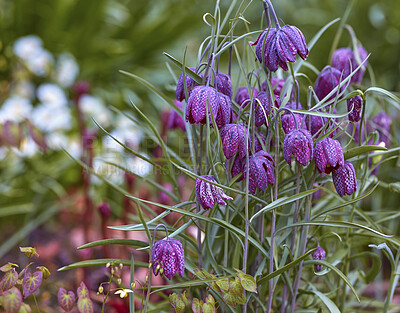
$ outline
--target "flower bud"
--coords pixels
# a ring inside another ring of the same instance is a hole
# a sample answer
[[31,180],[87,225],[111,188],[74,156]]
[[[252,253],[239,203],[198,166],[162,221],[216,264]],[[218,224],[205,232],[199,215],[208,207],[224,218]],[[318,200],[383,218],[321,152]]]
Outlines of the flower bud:
[[[313,261],[314,260],[319,260],[324,261],[326,256],[326,254],[324,250],[321,246],[318,245],[316,249],[312,254]],[[316,272],[320,272],[322,269],[322,265],[320,264],[315,264],[315,270]]]
[[354,122],[358,122],[361,120],[362,108],[363,101],[361,97],[362,96],[356,96],[347,100],[347,108],[349,113],[348,117],[349,121]]
[[335,188],[338,194],[342,197],[346,194],[350,195],[357,190],[357,182],[354,168],[351,162],[345,161],[344,160],[344,164],[332,172],[332,176]]

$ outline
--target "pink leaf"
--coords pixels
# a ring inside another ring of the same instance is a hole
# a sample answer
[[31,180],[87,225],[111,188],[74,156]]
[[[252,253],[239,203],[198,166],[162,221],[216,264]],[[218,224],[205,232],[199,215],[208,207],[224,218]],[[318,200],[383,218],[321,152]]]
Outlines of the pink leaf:
[[93,304],[90,298],[86,297],[80,297],[78,300],[78,309],[80,313],[93,313]]
[[76,299],[75,295],[72,291],[68,291],[68,293],[64,288],[60,288],[58,292],[57,299],[58,297],[58,302],[61,307],[64,311],[69,312],[73,309],[75,303],[75,299]]
[[0,290],[4,291],[9,289],[13,287],[17,281],[18,277],[18,274],[13,267],[10,270],[5,273],[0,282]]
[[4,291],[3,298],[3,304],[2,304],[4,308],[6,313],[17,313],[19,310],[22,304],[22,297],[21,293],[17,287],[13,287],[5,292]]
[[81,283],[77,290],[78,298],[89,298],[89,293],[88,289],[84,283],[85,282],[81,282]]
[[36,291],[40,286],[42,281],[43,275],[42,271],[37,271],[32,274],[31,273],[27,273],[24,278],[22,284],[24,297],[26,298],[27,297]]

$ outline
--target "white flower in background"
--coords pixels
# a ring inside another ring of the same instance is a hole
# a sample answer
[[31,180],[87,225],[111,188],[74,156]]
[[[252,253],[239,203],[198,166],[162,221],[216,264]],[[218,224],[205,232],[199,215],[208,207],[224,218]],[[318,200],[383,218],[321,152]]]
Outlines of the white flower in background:
[[70,109],[66,106],[54,106],[49,103],[43,103],[34,109],[32,116],[32,123],[36,126],[41,130],[45,132],[50,132],[58,130],[67,130],[71,128],[71,114]]
[[128,129],[137,128],[137,126],[134,121],[133,121],[124,115],[123,114],[119,114],[116,119],[115,126],[116,124],[119,129]]
[[50,132],[46,137],[46,141],[47,145],[50,149],[55,150],[68,149],[68,142],[69,144],[68,138],[66,135],[60,132]]
[[6,157],[9,151],[9,149],[5,147],[0,147],[0,161],[4,160]]
[[[127,162],[126,167],[133,173],[143,177],[149,175],[153,169],[153,165],[146,161],[141,158],[134,156],[136,157],[131,158],[127,158],[125,162]],[[141,153],[144,157],[148,158],[147,154]]]
[[69,154],[76,159],[78,159],[81,157],[82,153],[82,147],[81,142],[79,139],[75,138],[70,138],[67,145],[66,149]]
[[43,83],[45,84],[40,85],[37,90],[37,96],[39,100],[45,104],[48,104],[52,106],[63,106],[67,105],[68,101],[64,91],[58,85],[47,83]]
[[24,60],[26,60],[30,58],[42,50],[42,40],[38,37],[33,35],[29,35],[29,36],[22,37],[15,41],[14,46],[14,53],[20,58]]
[[18,156],[23,157],[31,157],[37,153],[39,149],[36,143],[29,137],[26,137],[22,139],[19,149],[14,147],[11,148]]
[[45,76],[49,73],[54,62],[53,56],[47,51],[47,50],[43,49],[39,51],[34,55],[26,60],[25,61],[27,66],[31,72],[38,76]]
[[0,124],[7,120],[10,120],[16,122],[20,122],[26,118],[30,116],[32,110],[32,106],[31,102],[27,99],[17,96],[12,96],[4,102],[0,111]]
[[[121,162],[114,159],[111,159],[106,156],[100,155],[95,157],[93,161],[93,169],[99,176],[103,177],[108,180],[117,185],[121,185],[124,181],[124,171],[117,167],[106,163],[107,161],[119,164]],[[102,184],[104,182],[100,178],[95,175],[91,175],[91,183],[98,185]]]
[[72,86],[79,72],[79,67],[77,63],[72,55],[67,53],[65,53],[60,55],[57,63],[56,70],[56,80],[62,87],[66,88]]
[[23,98],[29,99],[33,99],[35,95],[35,88],[34,84],[28,81],[20,81],[16,82],[12,89],[12,92],[13,94]]
[[107,127],[111,125],[112,115],[110,111],[106,107],[101,99],[90,95],[85,94],[80,98],[79,103],[81,109],[85,116],[89,119],[93,118],[95,121],[103,127]]

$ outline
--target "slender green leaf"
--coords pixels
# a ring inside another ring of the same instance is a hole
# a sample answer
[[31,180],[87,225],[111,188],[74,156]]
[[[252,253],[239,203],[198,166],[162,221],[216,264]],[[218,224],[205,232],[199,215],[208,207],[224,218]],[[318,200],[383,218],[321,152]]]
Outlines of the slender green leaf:
[[[93,260],[87,260],[74,263],[67,266],[62,267],[57,271],[63,271],[72,269],[85,267],[100,266],[104,266],[108,263],[112,263],[113,262],[118,264],[122,263],[125,266],[130,266],[131,262],[130,260],[116,259],[95,259]],[[137,261],[135,261],[135,267],[148,267],[148,263]]]
[[85,244],[77,248],[79,250],[89,248],[106,245],[122,245],[134,247],[147,247],[148,243],[142,241],[129,239],[104,239],[106,240],[101,240]]
[[346,159],[347,160],[359,155],[367,153],[373,151],[379,151],[377,150],[387,151],[388,149],[384,147],[376,145],[367,145],[365,146],[361,146],[353,148],[349,150],[344,153],[344,159]]
[[327,307],[331,313],[341,313],[337,306],[336,306],[334,302],[325,295],[322,293],[316,290],[312,290],[313,293],[318,296],[321,300]]

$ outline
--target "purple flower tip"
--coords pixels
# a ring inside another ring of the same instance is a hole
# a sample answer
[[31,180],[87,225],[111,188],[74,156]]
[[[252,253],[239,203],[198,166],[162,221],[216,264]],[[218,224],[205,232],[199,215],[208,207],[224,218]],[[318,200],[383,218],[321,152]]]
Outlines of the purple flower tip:
[[362,96],[356,96],[347,100],[347,108],[349,113],[348,117],[349,121],[355,122],[359,122],[361,119],[362,110],[361,112],[363,101],[361,97]]
[[286,161],[290,166],[292,155],[293,155],[296,161],[304,166],[312,160],[313,154],[313,142],[311,134],[308,130],[300,129],[298,130],[293,130],[288,134],[285,137],[283,145],[283,153]]
[[333,170],[337,169],[344,164],[344,158],[342,149],[340,145],[339,141],[327,137],[320,141],[315,144],[314,154],[314,158],[316,166],[319,172],[327,174],[331,173]]
[[[341,71],[335,68],[330,66],[326,66],[319,74],[316,81],[314,88],[316,94],[319,100],[321,100],[324,98],[333,90],[339,85],[340,81],[344,79],[342,76]],[[334,93],[328,100],[328,101],[333,99],[337,96]],[[345,89],[343,85],[340,89],[340,93]]]
[[[274,169],[275,164],[273,159],[266,151],[262,150],[257,152],[249,158],[249,189],[252,194],[255,194],[257,188],[264,191],[267,189],[268,183],[272,185],[275,183]],[[244,166],[243,172],[246,176],[246,166]]]
[[[195,183],[195,188],[196,196],[200,203],[204,209],[209,209],[213,208],[216,202],[221,205],[226,205],[226,202],[223,200],[233,200],[233,198],[227,196],[221,188],[205,181],[197,177]],[[210,181],[216,182],[214,176],[210,175],[202,175],[202,177]]]
[[[235,98],[235,102],[240,106],[246,106],[247,104],[246,100],[249,100],[250,98],[249,91],[247,87],[243,86],[238,88]],[[251,89],[252,97],[253,98],[255,98],[259,92],[256,87]]]
[[184,272],[185,266],[184,252],[181,241],[173,238],[168,237],[165,239],[161,240],[154,243],[152,251],[152,262],[153,272],[156,276],[160,272],[167,277],[170,281],[177,271],[182,278]]
[[[314,260],[319,260],[323,261],[325,260],[326,254],[324,250],[321,246],[318,245],[316,248],[316,249],[312,254],[313,261]],[[316,264],[315,267],[315,271],[318,272],[322,270],[322,265],[320,264]]]
[[346,194],[350,195],[357,190],[357,182],[354,168],[351,162],[345,161],[344,160],[344,164],[337,169],[332,172],[332,176],[335,188],[338,194],[342,197]]
[[392,122],[392,119],[386,113],[382,111],[377,115],[373,118],[372,123],[373,128],[378,130],[379,136],[379,140],[380,142],[384,142],[386,147],[390,147],[390,130]]
[[232,99],[233,91],[231,80],[229,75],[219,72],[216,75],[215,80],[215,84],[218,91]]
[[270,95],[263,91],[262,91],[257,94],[257,95],[253,101],[254,101],[255,111],[255,123],[256,127],[258,127],[264,124],[266,124],[268,116],[269,116],[271,108],[271,104]]
[[[178,101],[182,101],[186,98],[185,96],[185,92],[183,80],[183,73],[181,73],[179,78],[178,81],[176,89],[176,98]],[[194,87],[198,86],[198,85],[190,76],[186,74],[185,77],[186,81],[186,85],[188,93],[189,96],[191,92]],[[196,69],[193,67],[188,67],[194,72],[196,72]],[[200,77],[202,77],[202,74],[199,74]]]
[[[181,129],[182,131],[186,131],[185,122],[183,118],[175,109],[171,109],[171,110],[168,117],[167,125],[168,129],[172,130],[173,129]],[[181,102],[177,100],[175,100],[174,103],[178,108],[182,110],[183,107]]]
[[286,25],[278,29],[274,28],[270,28],[263,31],[254,44],[256,45],[256,55],[259,61],[264,63],[271,72],[276,72],[279,66],[286,71],[288,70],[287,62],[296,62],[296,53],[304,60],[307,58],[309,52],[305,40],[304,36],[300,30],[294,26]]
[[233,158],[237,152],[239,156],[243,160],[246,156],[246,152],[247,148],[246,141],[248,142],[248,147],[251,147],[251,140],[247,133],[247,129],[244,125],[240,124],[226,124],[221,130],[221,138],[223,149],[224,154],[227,159]]

